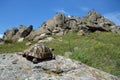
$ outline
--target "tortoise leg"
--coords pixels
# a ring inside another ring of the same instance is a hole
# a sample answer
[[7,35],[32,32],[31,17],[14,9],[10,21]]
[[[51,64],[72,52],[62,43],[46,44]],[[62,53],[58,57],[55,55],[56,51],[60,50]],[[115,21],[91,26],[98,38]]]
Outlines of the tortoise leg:
[[35,63],[39,62],[38,61],[37,58],[33,58],[32,62]]
[[27,57],[26,56],[25,52],[24,54],[22,54],[23,57]]
[[24,54],[21,56],[26,57],[26,55]]
[[52,59],[55,59],[55,55],[53,53],[52,55]]

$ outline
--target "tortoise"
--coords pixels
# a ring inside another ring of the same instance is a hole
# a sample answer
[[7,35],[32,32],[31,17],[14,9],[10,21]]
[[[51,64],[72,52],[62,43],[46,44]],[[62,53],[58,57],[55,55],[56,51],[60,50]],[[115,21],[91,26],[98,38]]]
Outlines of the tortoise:
[[27,60],[28,58],[31,59],[32,62],[34,63],[38,63],[40,59],[41,60],[47,59],[51,59],[55,58],[55,57],[52,52],[55,50],[51,48],[49,48],[45,45],[41,43],[37,44],[34,45],[29,47],[28,49],[24,50],[23,55],[24,58],[25,56]]

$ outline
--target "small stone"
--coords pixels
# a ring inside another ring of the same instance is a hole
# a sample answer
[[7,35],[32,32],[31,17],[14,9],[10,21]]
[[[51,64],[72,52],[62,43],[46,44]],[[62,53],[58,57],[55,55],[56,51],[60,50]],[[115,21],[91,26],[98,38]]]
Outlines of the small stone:
[[53,41],[55,39],[53,37],[49,37],[42,40],[39,40],[38,43],[42,43],[49,42]]
[[23,42],[24,38],[20,38],[19,37],[18,42]]
[[18,60],[19,59],[16,59],[12,61],[12,64],[17,64]]
[[85,34],[86,33],[82,30],[81,30],[76,34],[79,35],[84,36]]
[[69,58],[70,55],[72,55],[72,52],[65,52],[64,56],[68,58]]
[[27,42],[26,45],[27,46],[33,45],[32,44],[31,42]]
[[6,56],[5,58],[6,55],[3,55],[2,59],[6,59]]
[[58,36],[63,36],[64,34],[64,32],[62,31],[56,34]]
[[59,33],[60,30],[53,30],[53,33]]
[[48,37],[47,39],[49,42],[54,40],[54,38],[52,37]]
[[41,34],[40,37],[42,37],[46,36],[45,32],[44,34]]

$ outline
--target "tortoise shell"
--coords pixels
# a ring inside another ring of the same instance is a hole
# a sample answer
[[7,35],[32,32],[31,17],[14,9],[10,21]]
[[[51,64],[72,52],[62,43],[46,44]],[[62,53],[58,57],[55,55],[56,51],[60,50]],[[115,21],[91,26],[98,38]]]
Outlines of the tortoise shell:
[[24,51],[23,57],[27,57],[25,58],[30,57],[32,57],[38,59],[42,59],[53,58],[53,56],[52,51],[55,49],[51,49],[44,45],[40,43],[38,44],[36,44],[32,46]]

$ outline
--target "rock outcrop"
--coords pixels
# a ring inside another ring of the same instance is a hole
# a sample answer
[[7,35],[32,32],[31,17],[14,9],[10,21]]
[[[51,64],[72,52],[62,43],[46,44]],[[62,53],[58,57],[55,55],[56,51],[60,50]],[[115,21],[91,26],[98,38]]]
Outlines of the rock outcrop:
[[11,29],[13,30],[7,30],[4,32],[3,39],[6,40],[12,40],[12,39],[14,36],[18,31],[18,29],[16,28]]
[[[64,34],[64,30],[63,27],[65,27],[64,23],[66,18],[64,15],[65,14],[57,13],[53,18],[45,22],[41,25],[40,29],[37,30],[31,33],[28,37],[31,41],[32,39],[36,40],[40,40],[44,38],[46,36],[59,33],[59,34],[63,35]],[[44,36],[43,37],[43,35],[44,35]]]
[[24,38],[28,36],[31,32],[33,30],[33,26],[31,25],[28,27],[26,27],[22,25],[20,25],[19,28],[20,29],[14,28],[11,30],[7,30],[5,31],[3,36],[3,40],[14,40],[15,41],[21,39],[19,38]]
[[56,59],[52,60],[49,60],[43,61],[37,64],[33,64],[33,63],[27,60],[17,53],[13,54],[0,54],[0,79],[3,80],[34,80],[120,80],[120,79],[115,76],[112,75],[107,73],[94,68],[88,66],[80,62],[76,61],[60,56],[56,56]]
[[88,12],[87,16],[86,16],[82,18],[74,16],[69,17],[64,15],[65,14],[60,13],[56,13],[56,15],[52,18],[46,21],[41,25],[39,29],[32,31],[32,26],[31,26],[27,28],[23,26],[19,26],[21,27],[18,29],[14,28],[11,30],[7,30],[4,34],[4,38],[3,38],[4,40],[9,39],[17,39],[22,37],[24,38],[28,38],[30,40],[38,41],[43,39],[48,36],[53,35],[58,35],[60,36],[65,34],[69,32],[78,32],[78,34],[82,35],[81,33],[81,32],[85,34],[82,34],[85,35],[87,33],[99,31],[109,32],[120,33],[120,31],[119,27],[118,27],[112,22],[101,15],[94,10],[90,10],[92,11]]
[[[119,30],[114,23],[105,18],[96,12],[97,11],[91,10],[88,14],[88,15],[82,18],[74,16],[68,17],[61,13],[56,13],[56,15],[52,18],[43,23],[39,29],[33,32],[28,36],[29,40],[33,40],[37,41],[40,40],[49,35],[63,35],[67,33],[72,31],[73,32],[78,32],[83,31],[83,33],[86,33],[98,31],[113,32],[119,33]],[[44,33],[44,36],[41,37],[41,35],[43,35]],[[114,25],[114,29],[113,27]]]
[[87,27],[85,28],[89,28],[87,29],[92,32],[97,31],[111,31],[112,30],[111,26],[115,26],[115,24],[109,20],[105,18],[101,15],[95,11],[93,10],[91,10],[91,11],[87,13],[89,14],[81,19],[81,23],[80,25],[83,26],[81,24],[83,24]]

